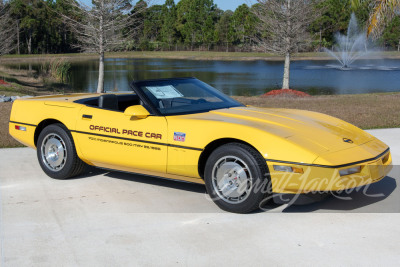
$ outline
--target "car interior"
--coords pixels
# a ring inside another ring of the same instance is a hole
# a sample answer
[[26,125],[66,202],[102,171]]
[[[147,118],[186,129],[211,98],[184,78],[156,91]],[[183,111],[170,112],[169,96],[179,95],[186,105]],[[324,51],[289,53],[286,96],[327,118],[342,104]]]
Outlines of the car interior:
[[[95,107],[112,111],[124,112],[128,107],[135,105],[142,105],[146,107],[146,105],[141,101],[137,95],[133,94],[125,94],[121,95],[109,94],[105,94],[98,97],[94,97],[78,100],[74,102],[82,104],[92,107]],[[184,98],[162,99],[163,100],[157,99],[151,94],[147,94],[147,95],[156,107],[161,109],[175,107],[184,106],[201,103],[205,103],[208,102],[204,99],[196,100]]]
[[92,107],[95,107],[108,110],[114,111],[123,112],[129,107],[135,105],[142,105],[142,104],[138,96],[134,94],[125,94],[121,95],[109,94],[105,94],[98,97],[94,97],[78,100],[74,102],[82,104]]
[[[146,95],[156,108],[158,108],[162,109],[190,105],[199,103],[198,102],[198,101],[182,97],[176,98],[162,99],[158,99],[148,91],[145,91]],[[206,102],[205,99],[204,102]]]

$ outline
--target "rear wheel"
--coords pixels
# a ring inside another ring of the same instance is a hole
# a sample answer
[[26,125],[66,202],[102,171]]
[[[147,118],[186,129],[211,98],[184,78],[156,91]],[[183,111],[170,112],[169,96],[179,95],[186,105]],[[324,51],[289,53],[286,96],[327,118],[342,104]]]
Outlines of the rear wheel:
[[208,193],[214,202],[223,210],[236,213],[247,213],[259,208],[259,206],[268,193],[270,179],[268,169],[264,159],[256,150],[246,145],[239,143],[230,143],[217,148],[210,156],[207,161],[205,171],[205,182]]
[[42,170],[49,176],[56,179],[67,179],[81,174],[84,170],[86,165],[77,155],[74,143],[71,135],[64,125],[60,124],[52,124],[43,129],[39,136],[37,144],[37,156]]

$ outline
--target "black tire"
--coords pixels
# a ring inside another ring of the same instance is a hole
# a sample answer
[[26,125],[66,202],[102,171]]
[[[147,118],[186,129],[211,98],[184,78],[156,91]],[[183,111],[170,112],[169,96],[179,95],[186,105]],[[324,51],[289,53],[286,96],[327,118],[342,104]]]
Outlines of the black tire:
[[56,179],[68,179],[80,175],[85,169],[86,165],[77,155],[75,145],[72,137],[68,129],[62,124],[52,124],[43,129],[39,136],[37,144],[37,156],[42,169],[49,177]]
[[222,209],[229,212],[238,213],[248,213],[258,209],[264,198],[270,194],[270,181],[268,168],[264,159],[259,152],[249,146],[239,143],[230,143],[220,147],[213,151],[207,161],[205,169],[205,183],[207,191],[213,201]]

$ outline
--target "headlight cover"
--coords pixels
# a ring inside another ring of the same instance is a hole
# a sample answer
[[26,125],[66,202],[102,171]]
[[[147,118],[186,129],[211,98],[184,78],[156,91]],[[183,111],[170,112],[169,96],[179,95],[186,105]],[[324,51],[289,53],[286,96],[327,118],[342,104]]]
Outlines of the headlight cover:
[[274,170],[276,171],[285,172],[289,172],[303,174],[304,172],[302,168],[293,167],[289,166],[279,165],[273,165]]
[[361,166],[355,166],[357,167],[353,167],[345,169],[339,170],[339,172],[340,176],[344,176],[352,174],[361,172]]

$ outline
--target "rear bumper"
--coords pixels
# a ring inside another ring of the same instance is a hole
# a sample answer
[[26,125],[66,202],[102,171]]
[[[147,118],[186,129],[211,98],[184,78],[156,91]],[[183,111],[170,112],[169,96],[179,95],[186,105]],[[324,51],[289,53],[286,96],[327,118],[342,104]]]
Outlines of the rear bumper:
[[[34,137],[36,128],[38,126],[34,125],[25,123],[10,121],[9,124],[9,133],[13,138],[19,142],[24,145],[35,149]],[[21,126],[25,128],[24,130],[17,130],[16,126]]]
[[[389,149],[372,160],[357,162],[353,164],[348,164],[341,166],[326,166],[307,164],[298,164],[267,162],[270,172],[272,184],[272,190],[274,193],[297,194],[317,192],[331,192],[340,191],[374,183],[384,178],[392,169],[392,159]],[[281,165],[304,169],[302,174],[296,173],[283,172],[275,171],[273,165]],[[353,174],[342,176],[338,172],[344,169],[361,166],[361,171]]]

